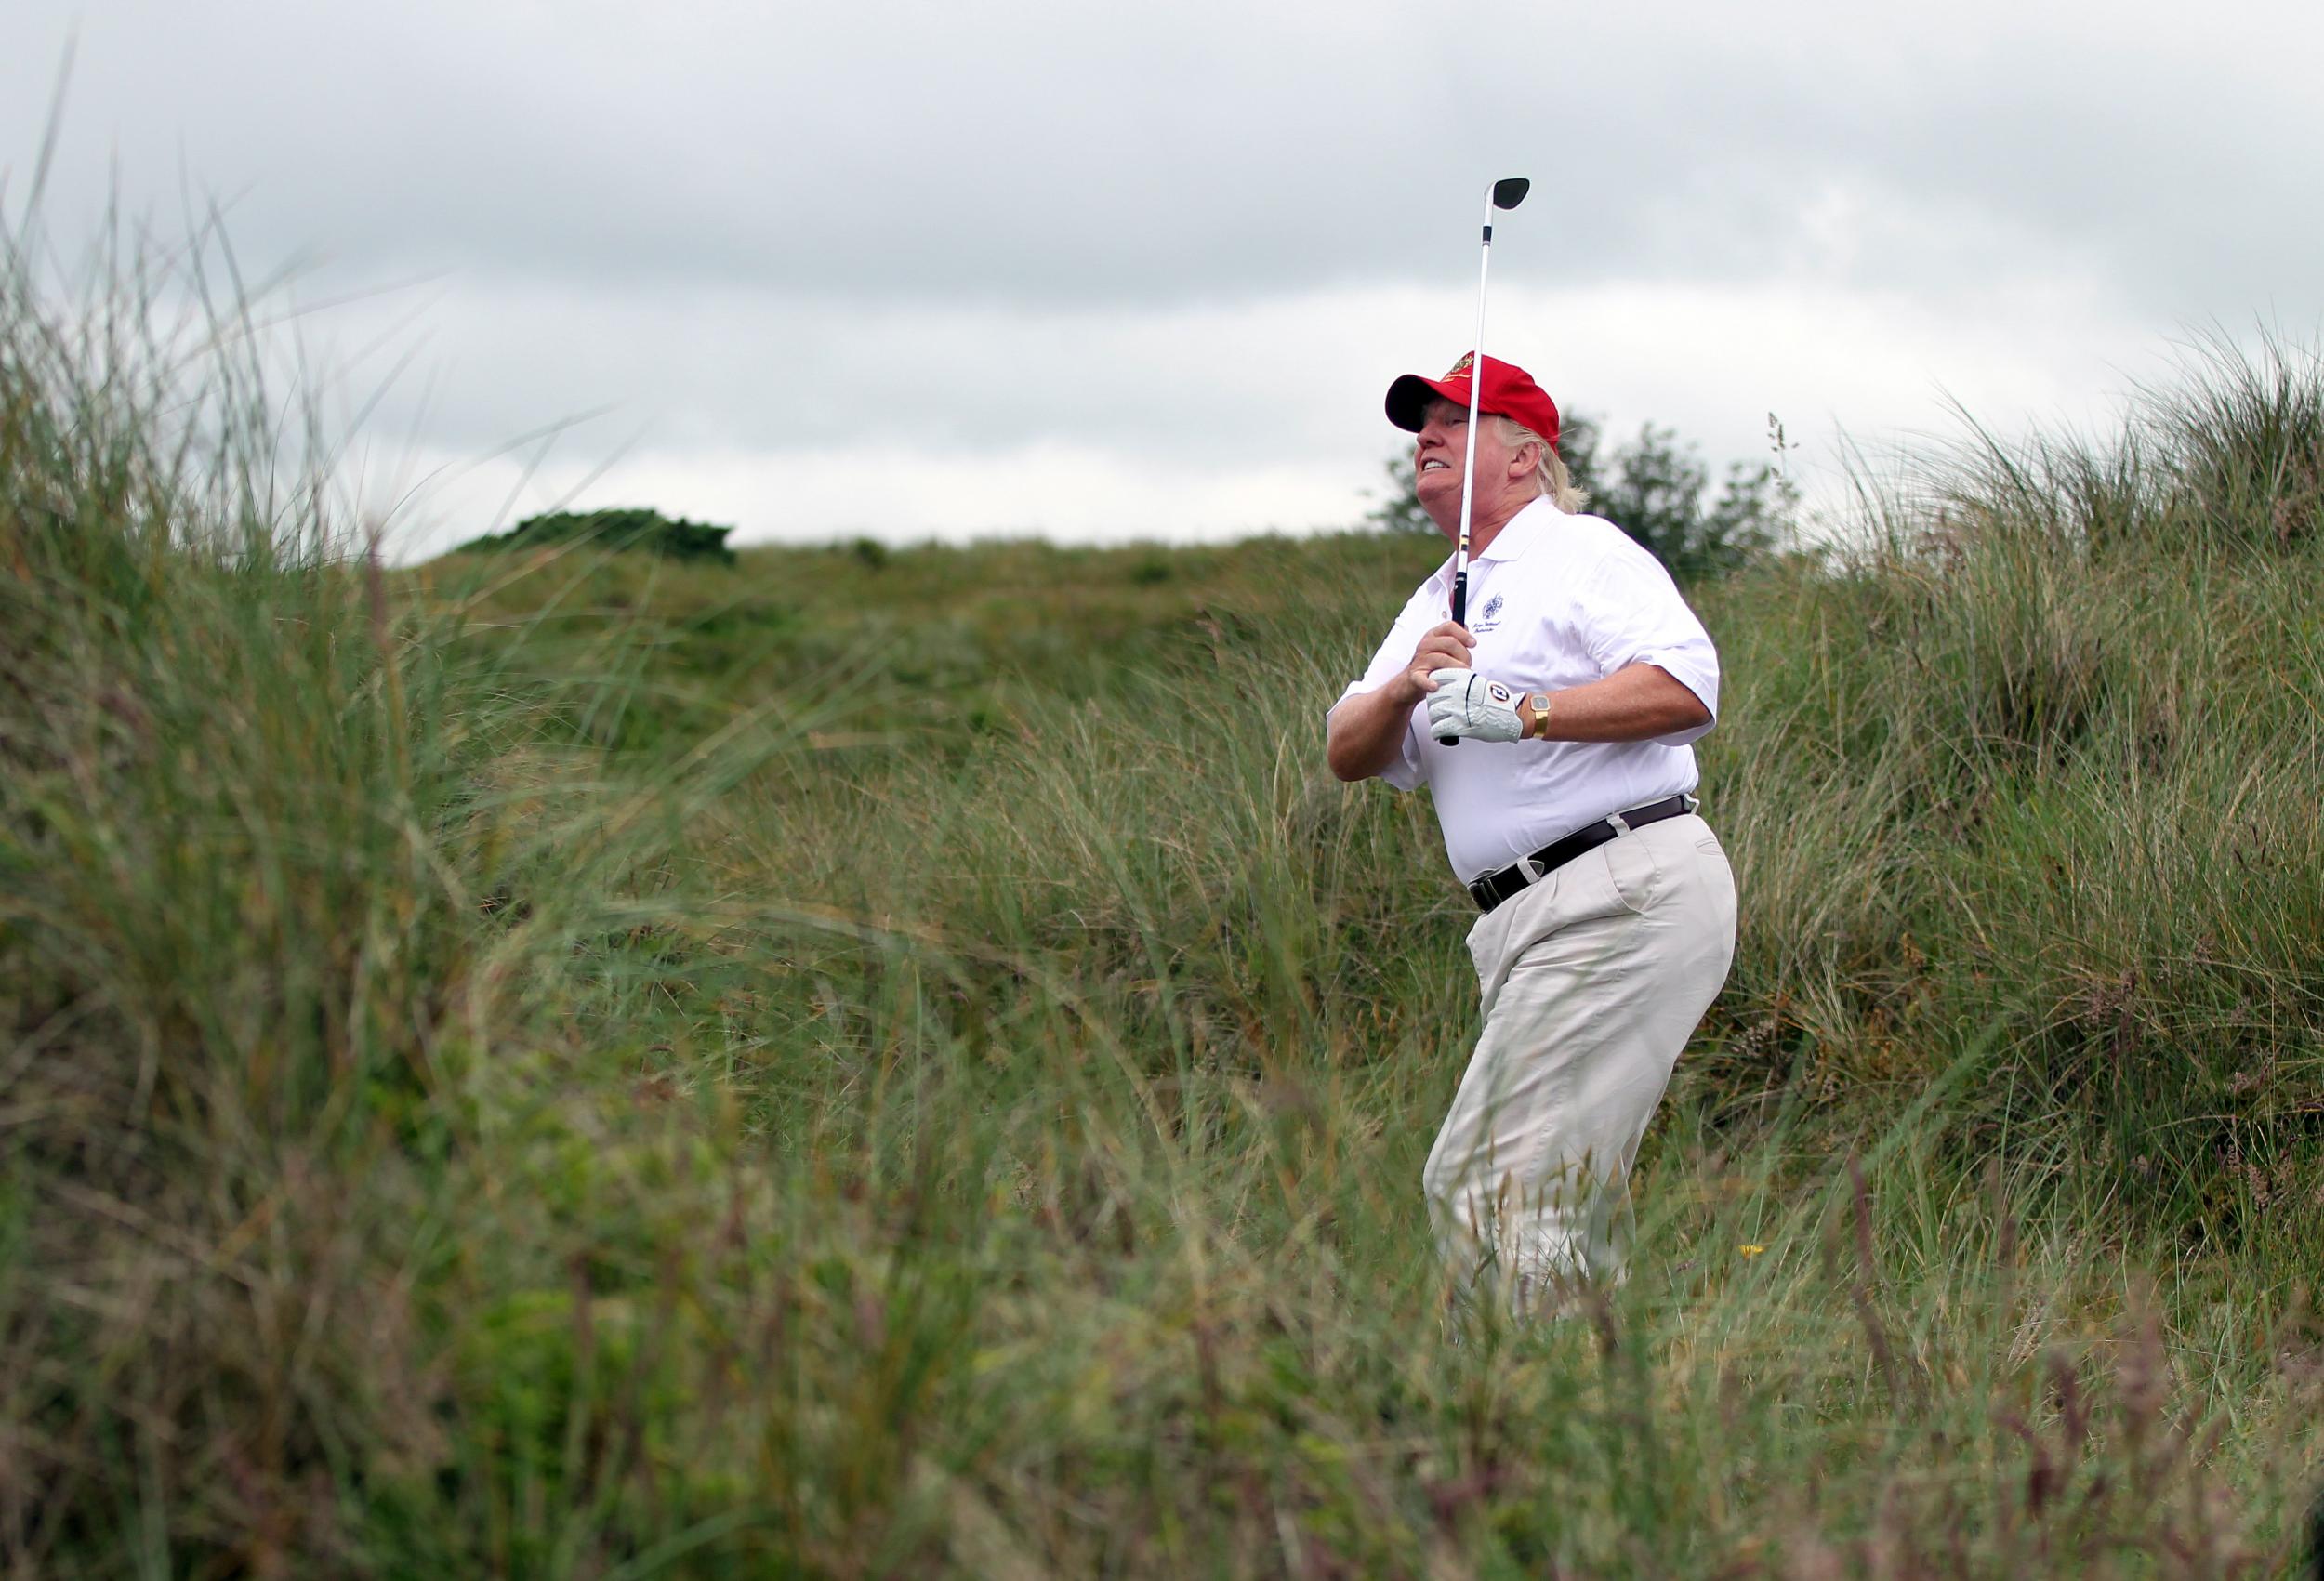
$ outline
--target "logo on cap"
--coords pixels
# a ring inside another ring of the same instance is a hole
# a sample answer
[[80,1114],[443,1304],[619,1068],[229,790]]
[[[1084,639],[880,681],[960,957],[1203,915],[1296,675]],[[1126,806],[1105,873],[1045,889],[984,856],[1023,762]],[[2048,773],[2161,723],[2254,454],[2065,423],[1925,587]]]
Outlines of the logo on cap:
[[1472,352],[1461,357],[1456,363],[1442,378],[1448,380],[1468,375],[1473,367],[1475,355]]

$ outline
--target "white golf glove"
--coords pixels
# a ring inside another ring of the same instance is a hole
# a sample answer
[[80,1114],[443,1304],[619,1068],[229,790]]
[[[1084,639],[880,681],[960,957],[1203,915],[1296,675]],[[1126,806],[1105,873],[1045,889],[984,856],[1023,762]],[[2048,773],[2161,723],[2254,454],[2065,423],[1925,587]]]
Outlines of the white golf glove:
[[1432,734],[1437,738],[1462,737],[1487,742],[1515,742],[1521,738],[1522,729],[1517,707],[1520,693],[1515,689],[1467,669],[1450,667],[1432,671],[1430,678],[1439,688],[1427,698]]

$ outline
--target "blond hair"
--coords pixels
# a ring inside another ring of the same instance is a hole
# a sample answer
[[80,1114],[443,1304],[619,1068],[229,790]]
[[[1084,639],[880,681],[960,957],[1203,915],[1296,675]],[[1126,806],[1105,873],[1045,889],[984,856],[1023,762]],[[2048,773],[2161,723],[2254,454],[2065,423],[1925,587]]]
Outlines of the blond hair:
[[1503,441],[1512,449],[1528,442],[1539,446],[1539,458],[1536,469],[1537,494],[1548,497],[1558,509],[1572,515],[1581,513],[1590,502],[1587,491],[1577,486],[1554,447],[1541,436],[1512,418],[1495,414]]

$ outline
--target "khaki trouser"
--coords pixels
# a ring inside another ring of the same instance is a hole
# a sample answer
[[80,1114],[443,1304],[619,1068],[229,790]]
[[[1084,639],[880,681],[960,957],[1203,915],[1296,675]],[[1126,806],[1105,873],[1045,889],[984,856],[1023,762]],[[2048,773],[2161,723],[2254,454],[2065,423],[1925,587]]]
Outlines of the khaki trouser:
[[1702,818],[1690,814],[1649,824],[1590,850],[1478,919],[1468,937],[1482,992],[1485,1029],[1426,1166],[1424,1184],[1442,1248],[1458,1276],[1488,1280],[1516,1312],[1545,1309],[1580,1275],[1604,1279],[1619,1273],[1627,1232],[1626,1180],[1640,1141],[1681,1051],[1724,980],[1733,955],[1736,916],[1734,879],[1724,852]]

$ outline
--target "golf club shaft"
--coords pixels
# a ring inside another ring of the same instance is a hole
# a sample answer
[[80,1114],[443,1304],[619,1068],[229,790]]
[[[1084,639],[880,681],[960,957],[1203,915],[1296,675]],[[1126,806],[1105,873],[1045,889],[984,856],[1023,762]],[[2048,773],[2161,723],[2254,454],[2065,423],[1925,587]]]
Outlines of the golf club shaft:
[[1453,613],[1454,621],[1465,624],[1466,582],[1471,541],[1473,498],[1472,476],[1476,452],[1476,428],[1479,421],[1492,227],[1492,200],[1488,188],[1482,233],[1478,302],[1472,354],[1468,425],[1466,434]]
[[[1472,352],[1471,385],[1455,575],[1449,615],[1455,624],[1465,625],[1477,425],[1484,367],[1484,343],[1494,201],[1493,190],[1488,187],[1484,211],[1476,325]],[[1440,745],[1458,746],[1459,737],[1438,737]]]

